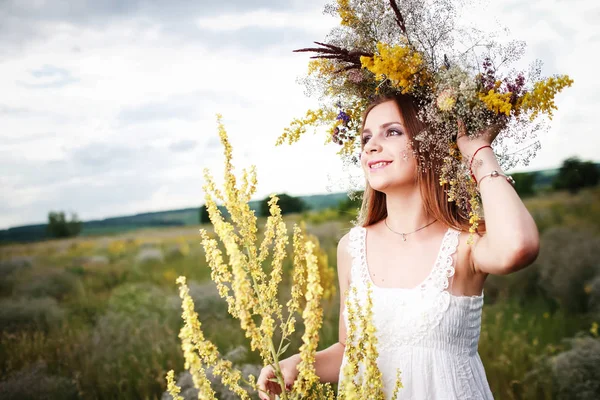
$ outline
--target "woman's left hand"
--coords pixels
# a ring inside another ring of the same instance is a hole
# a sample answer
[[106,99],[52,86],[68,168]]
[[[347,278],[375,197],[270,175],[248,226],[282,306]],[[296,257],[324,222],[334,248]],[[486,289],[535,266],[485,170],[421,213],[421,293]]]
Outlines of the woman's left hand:
[[504,125],[499,123],[492,125],[481,131],[472,138],[467,135],[466,127],[462,120],[458,120],[458,125],[457,146],[463,157],[463,159],[469,159],[472,155],[480,146],[491,145],[502,129]]

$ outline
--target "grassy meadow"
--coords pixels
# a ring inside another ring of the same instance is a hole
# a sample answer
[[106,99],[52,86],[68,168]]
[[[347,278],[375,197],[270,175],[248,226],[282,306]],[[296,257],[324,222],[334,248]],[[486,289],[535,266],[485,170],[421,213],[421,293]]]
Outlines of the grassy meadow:
[[[180,275],[186,275],[206,335],[245,372],[256,373],[261,365],[257,355],[247,351],[247,343],[237,321],[230,317],[212,282],[199,240],[198,226],[145,229],[110,235],[0,246],[0,399],[164,399],[166,371],[174,369],[178,375],[184,369],[178,334],[181,323],[180,301],[174,280]],[[495,397],[501,399],[600,399],[600,340],[597,333],[600,320],[600,186],[574,195],[557,191],[526,199],[526,204],[536,219],[542,236],[542,250],[534,265],[510,276],[490,277],[486,285],[480,352]],[[317,236],[331,263],[335,265],[337,240],[351,228],[352,213],[328,210],[287,217],[288,228],[301,219],[307,222],[307,230]],[[338,305],[335,299],[324,303],[325,318],[319,347],[324,348],[337,341]],[[189,377],[179,375],[187,399],[194,395]],[[299,347],[301,332],[297,332],[289,352]],[[285,301],[290,279],[282,284],[281,298]],[[234,398],[223,391],[221,399]]]

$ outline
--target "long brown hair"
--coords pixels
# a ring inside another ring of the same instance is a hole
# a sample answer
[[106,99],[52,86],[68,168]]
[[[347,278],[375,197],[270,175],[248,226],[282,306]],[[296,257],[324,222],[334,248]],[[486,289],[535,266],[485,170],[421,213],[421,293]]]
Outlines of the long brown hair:
[[[468,217],[461,213],[455,202],[449,202],[447,194],[443,187],[439,184],[440,178],[439,174],[443,160],[438,157],[431,157],[429,150],[423,142],[414,139],[416,135],[427,129],[427,125],[419,119],[415,102],[411,96],[397,94],[399,95],[382,95],[374,99],[363,113],[362,121],[361,134],[368,114],[377,105],[390,101],[394,101],[400,110],[404,123],[417,163],[417,168],[415,179],[420,189],[426,213],[447,226],[462,231],[468,231],[470,226]],[[366,179],[365,191],[363,195],[362,204],[358,219],[358,224],[365,227],[380,221],[387,217],[386,194],[372,188]],[[483,220],[479,226],[484,229]]]

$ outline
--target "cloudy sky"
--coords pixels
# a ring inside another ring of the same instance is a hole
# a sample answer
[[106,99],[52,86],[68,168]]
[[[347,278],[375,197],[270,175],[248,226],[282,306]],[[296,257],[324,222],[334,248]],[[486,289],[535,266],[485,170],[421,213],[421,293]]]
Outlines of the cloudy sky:
[[[307,55],[290,52],[322,39],[338,21],[321,13],[326,0],[102,0],[0,0],[0,229],[45,221],[49,210],[75,211],[84,220],[135,213],[197,206],[202,203],[202,169],[207,166],[220,175],[223,158],[216,130],[215,113],[222,113],[234,150],[234,162],[239,168],[256,164],[259,177],[258,199],[274,191],[300,195],[345,190],[342,167],[335,155],[337,146],[323,147],[324,137],[308,135],[294,146],[274,147],[275,140],[292,118],[300,116],[316,102],[306,97],[296,79],[306,72]],[[575,155],[592,160],[599,161],[600,140],[595,129],[600,102],[597,55],[600,51],[600,7],[590,1],[538,0],[532,1],[498,0],[475,13],[477,20],[498,19],[511,30],[512,35],[529,43],[525,59],[541,58],[544,62],[543,74],[568,73],[576,83],[557,99],[559,110],[536,158],[520,171],[557,167],[564,158]]]

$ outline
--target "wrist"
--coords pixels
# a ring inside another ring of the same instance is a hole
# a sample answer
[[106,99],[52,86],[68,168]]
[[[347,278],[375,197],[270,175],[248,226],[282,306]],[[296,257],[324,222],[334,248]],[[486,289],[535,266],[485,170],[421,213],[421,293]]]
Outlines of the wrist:
[[494,153],[493,149],[489,145],[485,145],[475,149],[471,154],[468,163],[469,171],[473,179],[477,182],[479,182],[480,177],[494,170],[500,170],[500,167]]

